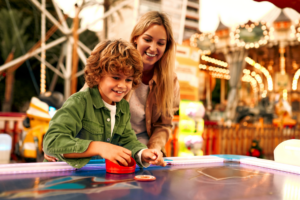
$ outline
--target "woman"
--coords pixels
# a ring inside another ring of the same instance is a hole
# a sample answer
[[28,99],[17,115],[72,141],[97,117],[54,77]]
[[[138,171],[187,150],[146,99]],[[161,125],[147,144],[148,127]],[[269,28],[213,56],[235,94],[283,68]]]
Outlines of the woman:
[[[179,85],[176,74],[174,73],[175,57],[175,49],[176,47],[170,22],[168,18],[165,14],[155,11],[150,11],[142,16],[135,26],[131,35],[130,42],[134,45],[141,55],[143,63],[143,69],[142,82],[136,89],[131,91],[125,98],[130,103],[131,121],[132,127],[136,134],[139,141],[147,145],[149,148],[158,150],[164,152],[164,147],[170,136],[172,127],[172,121],[174,112],[178,110],[179,106]],[[55,158],[45,155],[45,158],[49,161],[54,161]],[[162,163],[154,163],[158,165]],[[163,156],[162,153],[158,156]]]

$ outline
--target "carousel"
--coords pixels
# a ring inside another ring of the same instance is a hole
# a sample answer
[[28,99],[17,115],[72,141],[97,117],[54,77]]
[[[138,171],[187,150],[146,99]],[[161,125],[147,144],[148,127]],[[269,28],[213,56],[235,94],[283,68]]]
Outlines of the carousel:
[[[220,21],[218,27],[214,33],[196,33],[190,39],[186,41],[190,46],[199,48],[200,55],[199,74],[199,100],[203,102],[205,106],[208,120],[218,121],[218,123],[256,123],[261,122],[279,127],[294,127],[300,116],[300,104],[299,85],[298,81],[300,73],[299,65],[300,61],[298,54],[300,50],[300,14],[293,9],[289,8],[282,9],[275,7],[258,21],[249,21],[234,28],[227,27]],[[219,101],[217,104],[212,102],[212,96],[217,88],[219,95]]]

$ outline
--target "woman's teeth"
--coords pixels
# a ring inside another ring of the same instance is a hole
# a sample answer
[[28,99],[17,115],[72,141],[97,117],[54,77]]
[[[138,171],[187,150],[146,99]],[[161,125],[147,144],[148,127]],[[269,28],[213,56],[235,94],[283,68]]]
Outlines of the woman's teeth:
[[150,54],[146,52],[146,56],[147,55],[151,57],[154,57],[156,55],[154,54]]

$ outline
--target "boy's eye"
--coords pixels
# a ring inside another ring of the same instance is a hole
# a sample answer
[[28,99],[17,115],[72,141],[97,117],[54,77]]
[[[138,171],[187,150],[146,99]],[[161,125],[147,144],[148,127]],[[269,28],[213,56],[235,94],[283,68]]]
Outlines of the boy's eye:
[[132,82],[134,80],[130,79],[126,79],[127,82]]
[[121,79],[118,77],[112,77],[113,79],[117,80]]

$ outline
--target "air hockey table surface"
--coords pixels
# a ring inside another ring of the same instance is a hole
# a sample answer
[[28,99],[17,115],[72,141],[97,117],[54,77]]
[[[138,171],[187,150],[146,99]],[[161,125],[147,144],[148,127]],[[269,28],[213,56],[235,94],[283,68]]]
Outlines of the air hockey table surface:
[[[101,160],[93,163],[79,170],[48,172],[44,172],[8,174],[0,174],[0,199],[81,199],[107,199],[115,200],[120,199],[143,200],[154,199],[158,200],[172,199],[176,200],[189,199],[207,199],[211,200],[230,199],[256,200],[261,199],[267,200],[288,199],[300,199],[300,171],[297,171],[300,167],[286,165],[282,165],[273,161],[266,161],[242,156],[219,155],[215,156],[203,156],[200,163],[194,159],[184,158],[177,159],[175,158],[166,158],[165,161],[177,161],[165,167],[152,166],[144,169],[137,168],[134,174],[114,174],[106,173],[105,169],[105,165]],[[143,174],[156,176],[156,181],[146,182],[134,181],[134,176]],[[257,161],[265,164],[248,164],[242,161],[247,159]],[[7,166],[0,166],[0,172],[9,167]],[[277,170],[282,167],[287,167],[287,170]],[[294,168],[294,172],[292,174],[290,168]]]

